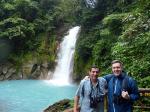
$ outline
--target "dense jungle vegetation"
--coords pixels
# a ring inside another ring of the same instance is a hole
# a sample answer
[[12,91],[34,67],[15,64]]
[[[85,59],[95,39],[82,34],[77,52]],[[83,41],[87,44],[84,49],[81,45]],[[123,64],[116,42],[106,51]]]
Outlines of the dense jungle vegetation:
[[102,75],[106,74],[111,72],[110,64],[112,60],[116,59],[120,59],[124,64],[124,68],[128,71],[129,75],[133,76],[137,80],[140,87],[150,87],[149,83],[150,83],[150,0],[98,0],[95,8],[91,8],[86,4],[85,0],[0,0],[0,48],[1,52],[0,59],[1,62],[6,60],[17,64],[21,64],[23,59],[34,57],[35,55],[39,58],[39,62],[46,58],[52,65],[56,57],[57,41],[61,41],[60,35],[61,29],[68,28],[72,26],[80,25],[82,30],[78,39],[76,49],[74,63],[74,79],[78,80],[85,76],[90,65],[94,64],[100,67],[102,71]]
[[61,41],[61,36],[65,31],[69,29],[69,28],[75,20],[75,16],[73,16],[76,12],[75,8],[74,7],[76,1],[65,0],[0,0],[0,53],[1,51],[0,57],[0,61],[1,63],[5,63],[7,61],[13,63],[18,67],[23,63],[31,59],[31,60],[36,58],[39,62],[39,64],[43,62],[44,61],[49,61],[50,65],[50,67],[54,66],[54,63],[56,56],[58,42]]
[[[75,58],[75,70],[76,74],[85,75],[89,66],[92,64],[99,66],[102,70],[102,74],[111,73],[111,69],[110,65],[112,60],[117,59],[121,60],[124,64],[124,68],[128,71],[129,75],[134,77],[137,80],[140,87],[150,87],[149,82],[150,84],[150,1],[146,0],[113,0],[115,1],[109,0],[98,0],[98,3],[95,8],[89,8],[83,7],[81,10],[80,20],[80,24],[82,27],[82,31],[77,43]],[[83,76],[79,76],[79,78],[81,77]]]

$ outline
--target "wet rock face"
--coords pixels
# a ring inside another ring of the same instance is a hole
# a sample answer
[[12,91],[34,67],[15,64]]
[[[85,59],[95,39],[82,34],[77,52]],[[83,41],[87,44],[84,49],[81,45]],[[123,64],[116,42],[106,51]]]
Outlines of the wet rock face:
[[70,101],[72,100],[67,99],[63,99],[65,100],[62,100],[58,102],[57,102],[54,104],[45,109],[43,112],[72,112],[72,109],[68,109],[72,107],[71,106]]
[[17,71],[17,69],[13,66],[14,65],[10,63],[6,63],[4,64],[0,64],[0,81],[5,80],[9,80],[13,79],[11,80],[18,79],[22,78],[22,77],[19,73],[18,75],[19,71]]
[[45,64],[35,64],[34,62],[26,63],[19,67],[14,67],[16,66],[11,63],[7,62],[7,63],[0,64],[0,81],[5,80],[12,80],[27,79],[47,79],[49,69],[48,68],[48,64],[44,63]]
[[48,76],[49,69],[48,71],[48,65],[46,64],[38,64],[40,65],[36,64],[33,64],[32,68],[31,66],[30,74],[30,78],[35,79],[49,79],[47,78]]

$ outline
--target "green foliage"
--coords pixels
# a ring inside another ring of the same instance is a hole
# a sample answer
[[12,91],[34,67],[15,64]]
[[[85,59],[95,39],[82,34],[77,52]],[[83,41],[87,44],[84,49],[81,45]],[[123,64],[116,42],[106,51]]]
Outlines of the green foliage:
[[[150,82],[150,76],[146,76],[148,77],[141,78],[138,82],[139,82],[139,87],[148,88],[150,88],[150,85],[148,85]],[[142,76],[141,75],[141,77],[142,77]]]
[[96,11],[91,9],[89,10],[86,9],[86,10],[82,12],[82,14],[81,25],[84,26],[84,29],[88,30],[92,29],[92,26],[96,25],[96,23],[102,19],[104,14],[102,12],[100,13]]
[[4,2],[0,3],[0,20],[4,19],[12,15],[15,11],[15,6],[10,2]]
[[33,24],[27,24],[27,21],[21,18],[10,18],[6,19],[0,22],[0,27],[1,31],[0,34],[0,38],[7,38],[5,39],[9,38],[14,46],[14,53],[22,52],[26,52],[28,50],[33,50],[36,43],[35,44],[31,44],[34,40],[35,39],[31,38],[35,36],[34,28]]
[[[108,0],[108,1],[99,0],[97,7],[93,9],[85,8],[85,7],[81,10],[82,14],[80,20],[82,24],[82,29],[80,37],[79,36],[76,49],[75,66],[77,75],[82,77],[82,75],[87,69],[87,63],[89,67],[93,63],[100,67],[103,71],[103,73],[107,73],[111,71],[109,66],[111,61],[115,59],[120,59],[124,64],[124,68],[128,71],[129,75],[130,75],[138,81],[139,87],[148,87],[150,78],[149,79],[150,71],[150,47],[149,49],[150,43],[150,21],[149,17],[150,17],[149,13],[150,9],[150,1],[146,0],[145,1],[141,0],[136,1],[136,0],[127,1],[121,0],[112,1]],[[96,15],[100,16],[101,18],[95,20]],[[88,38],[92,36],[94,38]],[[97,41],[91,41],[95,39]]]
[[[132,76],[138,80],[139,80],[139,77],[143,77],[142,78],[149,76],[150,72],[149,73],[150,67],[150,62],[149,64],[150,60],[150,53],[149,55],[150,50],[148,46],[150,46],[150,35],[148,31],[147,33],[138,35],[134,40],[129,42],[123,43],[117,43],[112,49],[112,54],[114,58],[120,59],[125,63],[126,63],[125,67],[129,72]],[[142,83],[140,80],[139,83]]]
[[11,52],[12,51],[12,47],[11,42],[7,39],[1,39],[0,37],[0,53],[1,51],[0,58],[0,62],[6,60],[6,59]]
[[22,18],[27,20],[28,21],[33,21],[36,17],[37,19],[38,14],[38,10],[39,12],[38,7],[38,3],[33,1],[27,0],[16,0],[14,1],[15,5],[15,8],[18,16],[20,16]]
[[[121,59],[125,64],[125,67],[134,78],[137,79],[140,87],[148,87],[148,85],[150,78],[148,77],[150,73],[149,71],[150,69],[150,57],[150,48],[149,50],[150,42],[149,44],[150,38],[150,32],[149,34],[150,28],[149,17],[144,13],[147,13],[148,10],[143,7],[148,7],[147,6],[148,2],[147,3],[143,2],[140,4],[139,5],[140,0],[138,3],[138,7],[141,6],[143,6],[139,8],[138,8],[131,12],[126,15],[122,20],[124,27],[123,25],[123,30],[122,35],[119,36],[119,41],[112,49],[112,56],[115,58]],[[145,10],[145,12],[142,11]],[[138,78],[141,77],[140,79]]]
[[1,38],[5,38],[3,37],[11,39],[17,37],[21,37],[19,38],[24,37],[25,37],[25,30],[28,28],[26,20],[19,18],[7,18],[9,19],[5,19],[5,20],[0,22],[1,33],[0,31],[1,34],[0,35]]
[[60,0],[60,2],[58,6],[56,7],[55,8],[55,13],[53,13],[54,19],[54,24],[57,26],[59,26],[65,23],[66,24],[70,23],[71,24],[75,24],[77,21],[79,15],[80,17],[80,12],[81,6],[79,5],[79,1],[77,0]]
[[39,7],[44,11],[42,12],[46,13],[50,11],[51,13],[54,9],[56,5],[57,6],[59,2],[59,0],[39,0]]
[[[27,55],[32,52],[32,53],[37,52],[36,56],[41,57],[39,60],[43,60],[42,57],[48,60],[53,63],[56,57],[56,38],[55,33],[59,26],[59,23],[63,24],[67,20],[66,16],[70,17],[69,16],[77,6],[73,7],[76,1],[70,2],[69,1],[68,5],[71,9],[67,12],[68,7],[64,7],[65,5],[63,2],[63,0],[11,0],[6,0],[8,1],[2,0],[4,1],[0,1],[0,38],[4,39],[9,40],[12,47],[12,52],[8,52],[10,56],[7,55],[7,58],[13,62],[13,60],[16,64],[18,62],[15,62],[20,60],[17,58],[15,60],[15,56],[22,58],[24,58],[23,56]],[[58,12],[57,8],[65,10],[67,10],[62,18],[63,21],[61,21],[57,24],[55,24],[57,20],[55,19],[63,12]],[[43,36],[39,36],[42,32],[47,33]],[[69,3],[73,4],[69,5]]]
[[119,35],[121,33],[122,29],[122,18],[127,14],[113,14],[109,15],[103,19],[103,22],[104,26],[108,28],[112,34]]
[[143,32],[146,32],[150,30],[150,26],[149,19],[147,15],[143,15],[142,13],[134,14],[135,13],[131,14],[130,14],[126,16],[123,20],[124,24],[124,32],[121,36],[121,38],[123,38],[125,40],[129,40],[131,41],[135,39],[134,37],[135,37],[140,34],[143,34]]
[[95,38],[90,37],[92,38],[88,37],[90,38],[86,38],[84,39],[79,43],[77,48],[77,52],[80,56],[83,61],[86,62],[89,58],[90,57],[92,56],[92,47],[93,47],[91,43],[92,43],[92,40],[90,40]]
[[92,52],[93,56],[92,54],[93,58],[91,59],[93,59],[93,63],[101,68],[105,69],[108,68],[110,63],[109,60],[111,60],[110,54],[111,46],[110,42],[103,40],[99,40],[95,45],[93,49],[93,54]]

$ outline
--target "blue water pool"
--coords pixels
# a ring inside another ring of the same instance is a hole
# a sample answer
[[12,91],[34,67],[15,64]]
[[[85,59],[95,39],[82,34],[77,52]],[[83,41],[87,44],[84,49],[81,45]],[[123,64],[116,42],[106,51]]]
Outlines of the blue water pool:
[[74,97],[77,87],[76,85],[60,86],[53,85],[45,81],[33,80],[16,80],[12,81],[1,81],[0,84],[0,112],[43,112],[41,111],[50,105],[60,100],[68,98],[68,99],[72,99]]

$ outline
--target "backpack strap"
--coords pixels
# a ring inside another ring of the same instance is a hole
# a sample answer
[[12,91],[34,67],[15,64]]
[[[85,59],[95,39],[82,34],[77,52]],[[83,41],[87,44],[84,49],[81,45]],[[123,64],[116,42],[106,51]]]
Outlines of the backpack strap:
[[128,89],[128,77],[126,76],[124,76],[122,83],[122,89],[123,91],[127,91]]
[[122,83],[122,90],[127,91],[128,91],[129,95],[131,92],[131,90],[128,85],[129,83],[129,76],[126,75],[123,80]]

